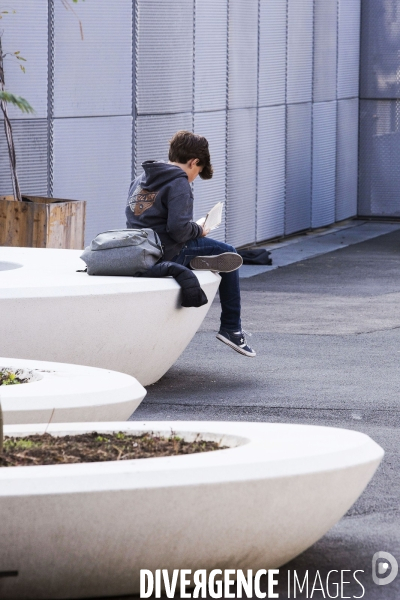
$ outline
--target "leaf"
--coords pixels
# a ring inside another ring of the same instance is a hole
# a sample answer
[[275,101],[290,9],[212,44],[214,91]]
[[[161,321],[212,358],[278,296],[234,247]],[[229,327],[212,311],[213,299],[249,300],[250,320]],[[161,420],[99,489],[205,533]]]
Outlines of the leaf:
[[14,54],[16,55],[20,54],[20,51],[15,51]]
[[26,62],[26,59],[21,56],[17,56],[15,57],[19,60],[23,60],[22,61]]
[[22,65],[20,65],[20,69],[25,73],[26,71],[25,67]]
[[0,91],[0,100],[13,105],[20,109],[23,113],[34,113],[34,110],[28,102],[28,101],[21,97],[6,91]]

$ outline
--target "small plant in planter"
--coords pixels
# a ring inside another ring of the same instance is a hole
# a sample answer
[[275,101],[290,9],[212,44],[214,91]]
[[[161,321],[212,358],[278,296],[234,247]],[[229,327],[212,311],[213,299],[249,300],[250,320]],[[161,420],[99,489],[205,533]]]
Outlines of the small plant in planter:
[[[21,70],[26,70],[21,62],[25,62],[19,51],[11,52],[4,52],[2,46],[1,31],[0,34],[0,108],[3,114],[5,132],[9,155],[13,195],[9,196],[0,196],[0,246],[20,246],[82,249],[84,245],[84,236],[86,212],[86,201],[69,200],[35,196],[21,193],[18,179],[16,153],[13,137],[12,126],[7,111],[7,104],[12,104],[25,113],[30,113],[34,112],[28,101],[6,90],[4,66],[4,58],[8,56],[19,62]],[[68,0],[61,0],[66,9],[73,10]],[[9,11],[0,11],[0,17],[7,15]],[[79,20],[82,40],[83,36],[82,24]],[[72,0],[75,4],[79,0]]]
[[0,400],[0,454],[1,456],[3,452],[4,438],[4,434],[3,415],[1,403],[1,398]]
[[[28,380],[19,377],[17,373],[4,369],[0,369],[0,385],[14,385],[24,383]],[[0,455],[3,453],[4,437],[3,428],[4,430],[3,413],[1,403],[1,398],[0,401]]]
[[28,382],[28,378],[21,377],[21,375],[18,371],[14,372],[7,369],[0,369],[0,385],[14,385]]

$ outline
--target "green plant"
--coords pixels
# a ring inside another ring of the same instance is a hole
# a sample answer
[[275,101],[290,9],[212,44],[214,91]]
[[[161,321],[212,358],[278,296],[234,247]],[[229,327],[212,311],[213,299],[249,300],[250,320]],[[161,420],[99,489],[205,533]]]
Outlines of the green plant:
[[[34,110],[27,100],[10,92],[6,91],[5,86],[4,59],[7,55],[19,62],[20,69],[25,73],[25,66],[21,63],[26,62],[25,58],[21,56],[20,51],[10,52],[3,53],[2,42],[2,35],[0,32],[0,108],[3,114],[4,120],[4,125],[9,155],[13,193],[15,199],[22,202],[22,198],[17,171],[17,165],[15,148],[11,123],[7,111],[7,104],[11,104],[15,106],[25,113],[33,113]],[[66,10],[72,11],[78,19],[82,41],[83,39],[83,31],[82,24],[68,0],[61,0],[62,3]],[[9,11],[5,10],[0,12],[0,19],[9,14]],[[71,0],[76,4],[79,0]],[[11,13],[16,14],[15,9]]]
[[[12,57],[18,61],[26,61],[21,55],[19,51],[12,53],[4,53],[2,46],[2,36],[0,33],[0,108],[3,114],[4,120],[4,125],[8,148],[11,171],[14,197],[22,201],[16,166],[16,156],[14,143],[11,123],[8,116],[7,103],[13,104],[19,108],[24,112],[33,112],[33,109],[26,100],[11,93],[6,91],[5,86],[4,59],[7,55]],[[1,11],[0,18],[5,14],[8,14],[8,11]],[[25,67],[20,63],[21,70],[25,73]]]
[[30,105],[25,99],[19,96],[16,96],[4,90],[5,91],[0,91],[0,100],[4,100],[3,101],[13,105],[20,109],[21,111],[26,113],[30,113],[34,112],[33,108]]
[[18,378],[16,374],[10,371],[2,370],[0,370],[0,385],[11,385],[20,384],[21,380]]
[[0,402],[0,454],[2,454],[3,450],[4,431],[3,430],[3,414],[2,410],[1,401]]

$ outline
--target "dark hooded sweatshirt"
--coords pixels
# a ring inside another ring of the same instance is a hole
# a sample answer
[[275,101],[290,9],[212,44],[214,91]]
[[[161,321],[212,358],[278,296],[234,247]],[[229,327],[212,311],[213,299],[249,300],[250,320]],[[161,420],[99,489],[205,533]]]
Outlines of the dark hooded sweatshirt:
[[127,228],[150,228],[157,232],[164,248],[164,260],[170,260],[180,252],[186,241],[200,237],[203,229],[193,221],[193,196],[187,175],[181,168],[171,164],[159,161],[147,161],[142,164],[144,173],[135,179],[130,186],[126,210]]

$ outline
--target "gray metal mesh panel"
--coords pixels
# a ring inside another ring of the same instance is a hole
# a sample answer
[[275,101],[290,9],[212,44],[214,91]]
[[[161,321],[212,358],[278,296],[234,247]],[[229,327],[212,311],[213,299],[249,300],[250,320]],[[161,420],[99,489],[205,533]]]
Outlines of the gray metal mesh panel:
[[228,146],[227,187],[228,195],[226,219],[227,223],[227,241],[231,244],[238,246],[254,242],[256,238],[255,226],[256,188],[256,109],[229,110],[228,117]]
[[359,90],[360,52],[360,30],[361,0],[339,0],[339,17],[338,40],[338,67],[337,96],[339,99],[346,98],[353,98],[358,96]]
[[312,159],[312,209],[311,226],[314,228],[325,226],[331,224],[335,221],[335,190],[336,168],[336,138],[337,104],[334,100],[333,102],[317,103],[313,105],[313,136]]
[[194,105],[196,111],[208,110],[221,110],[226,108],[227,50],[227,0],[196,0],[195,7],[195,92]]
[[112,8],[108,0],[96,0],[96,2],[81,2],[73,8],[82,22],[85,40],[81,40],[78,20],[72,12],[66,10],[61,2],[54,2],[55,18],[54,67],[54,117],[102,116],[107,115],[131,115],[132,104],[132,0],[118,0],[118,10]]
[[[13,134],[16,151],[17,165],[17,170],[22,193],[47,196],[47,174],[48,170],[47,153],[48,144],[47,131],[47,121],[43,119],[35,119],[31,120],[18,120],[12,121]],[[1,124],[0,131],[0,195],[13,194],[10,171],[7,144],[3,126]]]
[[288,52],[287,75],[287,103],[307,102],[312,100],[312,79],[313,57],[313,0],[288,0]]
[[[48,11],[47,2],[40,0],[14,0],[10,2],[1,2],[0,11],[6,10],[10,12],[2,17],[0,30],[4,32],[2,39],[3,51],[12,53],[18,50],[26,62],[19,61],[8,56],[4,60],[6,89],[17,95],[27,99],[36,112],[32,115],[26,115],[10,105],[8,109],[9,118],[47,118],[47,74],[48,52]],[[20,64],[25,67],[25,74],[20,68]],[[17,13],[12,14],[13,8]]]
[[311,227],[311,115],[312,107],[311,103],[291,105],[287,106],[287,127],[286,176],[286,200],[285,223],[285,234],[289,234]]
[[258,27],[258,0],[229,0],[229,104],[229,108],[257,107],[257,85]]
[[359,204],[358,211],[360,215],[393,216],[400,216],[400,170],[399,166],[400,146],[400,101],[391,100],[383,101],[361,100],[360,105],[360,145],[359,190]]
[[337,71],[337,34],[338,24],[337,20],[338,8],[338,0],[324,0],[315,2],[314,15],[314,61],[313,84],[313,102],[322,102],[336,99]]
[[119,117],[56,119],[54,123],[54,196],[69,199],[81,199],[87,201],[86,244],[99,232],[111,229],[125,227],[125,207],[131,176],[131,145],[132,117]]
[[257,209],[257,241],[284,235],[285,189],[285,146],[286,106],[275,106],[259,109],[258,130],[258,154]]
[[363,0],[362,5],[361,57],[361,73],[360,82],[361,90],[360,97],[365,98],[383,98],[392,99],[400,97],[399,45],[400,27],[399,4],[397,0]]
[[286,88],[286,58],[287,36],[287,0],[261,0],[260,7],[260,30],[259,53],[259,106],[277,105],[285,103]]
[[192,110],[193,66],[193,0],[138,0],[137,26],[137,112],[141,114],[184,112]]
[[146,160],[168,160],[169,141],[176,132],[180,130],[187,130],[192,131],[192,117],[191,113],[183,113],[185,114],[157,115],[141,116],[137,118],[136,135],[136,171],[138,174],[141,170],[141,163]]
[[355,216],[357,212],[358,159],[358,118],[359,102],[358,98],[338,100],[337,125],[337,156],[336,179],[336,220],[339,221]]
[[[197,220],[201,217],[205,216],[210,209],[219,201],[225,201],[226,191],[226,111],[220,111],[218,112],[212,112],[195,114],[194,123],[194,127],[195,133],[205,136],[209,143],[211,159],[214,170],[214,174],[211,180],[203,180],[198,176],[194,183],[194,219]],[[220,227],[210,233],[210,237],[221,241],[225,241],[225,206],[223,212],[223,219]]]

